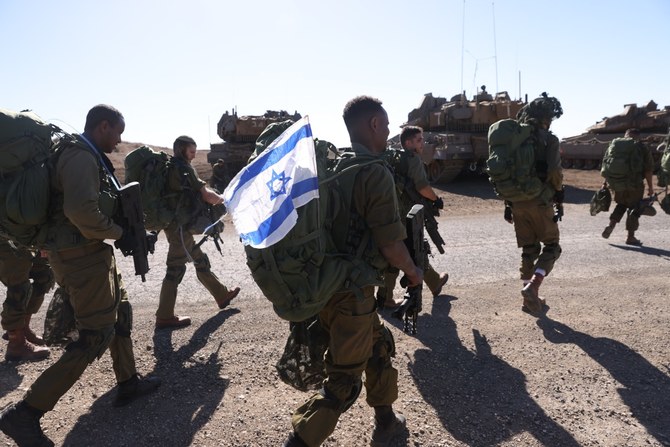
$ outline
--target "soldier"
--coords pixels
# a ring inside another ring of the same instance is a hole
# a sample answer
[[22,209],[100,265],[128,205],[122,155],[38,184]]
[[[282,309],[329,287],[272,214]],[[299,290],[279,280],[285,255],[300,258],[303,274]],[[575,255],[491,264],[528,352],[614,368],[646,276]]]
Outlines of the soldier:
[[563,112],[559,101],[555,98],[544,95],[524,106],[517,115],[517,121],[533,125],[532,134],[535,151],[535,172],[543,186],[538,195],[531,199],[506,203],[505,220],[514,225],[518,248],[522,248],[520,275],[524,285],[521,293],[523,297],[523,310],[533,314],[542,312],[545,301],[539,298],[539,288],[545,278],[552,270],[561,253],[559,228],[554,216],[553,202],[562,204],[564,195],[562,182],[563,178],[558,139],[549,129],[553,119],[561,116]]
[[[293,432],[284,443],[285,447],[320,446],[333,431],[341,414],[355,402],[362,388],[362,375],[364,371],[368,405],[375,410],[375,422],[371,445],[387,445],[405,425],[405,417],[392,410],[392,404],[397,398],[397,370],[391,365],[391,356],[395,355],[392,333],[384,326],[375,310],[374,285],[362,287],[360,297],[349,291],[337,292],[319,314],[320,322],[330,338],[324,361],[326,374],[322,389],[295,411],[292,417]],[[369,231],[376,247],[376,258],[368,261],[369,268],[384,260],[405,272],[411,285],[421,284],[424,274],[413,262],[404,244],[406,233],[400,218],[395,194],[388,194],[394,187],[393,179],[389,171],[380,164],[374,164],[359,171],[355,177],[352,196],[344,198],[344,207],[351,210],[349,234]],[[388,117],[379,100],[364,95],[353,99],[345,107],[343,116],[352,144],[352,152],[359,154],[373,153],[378,155],[385,150],[388,136]],[[347,242],[362,237],[362,234],[355,234],[347,240],[334,241],[340,252],[348,252]]]
[[5,408],[0,416],[0,429],[19,445],[54,446],[41,430],[40,420],[77,381],[91,362],[101,357],[109,346],[118,387],[114,406],[126,405],[138,397],[153,392],[161,384],[158,378],[141,378],[137,373],[130,334],[132,315],[116,266],[112,247],[104,243],[104,239],[114,239],[119,246],[129,245],[132,237],[109,217],[117,207],[114,190],[119,182],[114,178],[112,164],[105,154],[114,151],[125,128],[125,123],[120,111],[106,105],[99,105],[92,108],[87,114],[84,134],[75,136],[75,141],[64,147],[58,158],[52,183],[55,208],[49,228],[49,244],[48,259],[58,282],[69,294],[79,331],[78,341],[68,344],[60,358],[35,380],[21,401]]
[[[207,255],[195,244],[193,234],[189,232],[180,216],[176,216],[172,223],[164,230],[169,244],[169,248],[166,263],[167,269],[160,293],[159,306],[156,313],[156,328],[180,328],[190,325],[191,321],[190,317],[175,315],[174,311],[177,295],[177,290],[186,270],[186,263],[190,261],[194,263],[198,280],[203,284],[214,298],[219,309],[224,309],[238,295],[240,288],[228,289],[211,270],[211,266]],[[211,189],[198,176],[190,162],[195,158],[197,147],[195,141],[189,136],[179,136],[173,144],[175,167],[170,173],[168,181],[170,189],[185,195],[180,202],[187,202],[184,206],[188,207],[200,199],[205,202],[212,205],[218,205],[223,203],[223,197]]]
[[46,259],[39,252],[35,254],[24,248],[16,248],[5,240],[0,240],[0,280],[7,288],[7,296],[3,304],[2,315],[2,328],[7,332],[2,336],[9,341],[5,357],[7,360],[20,361],[24,360],[31,361],[43,360],[48,357],[50,352],[48,348],[44,347],[44,340],[30,328],[31,317],[39,310],[44,300],[44,296],[55,284],[54,275]]
[[218,159],[216,163],[212,167],[212,176],[210,179],[210,186],[216,189],[219,193],[223,193],[223,192],[228,185],[231,179],[226,165],[223,159]]
[[[423,151],[424,145],[423,128],[416,126],[405,126],[400,135],[402,150],[396,151],[399,161],[391,163],[396,175],[403,178],[401,188],[413,188],[416,192],[430,201],[435,209],[439,210],[443,209],[443,200],[436,195],[427,178],[423,164],[420,157]],[[378,299],[384,302],[384,307],[396,308],[399,304],[394,301],[393,292],[399,272],[397,268],[388,268],[384,275],[385,285],[378,290]],[[428,258],[428,252],[426,252],[424,280],[434,298],[438,296],[448,281],[449,277],[448,273],[438,274],[430,264]],[[400,215],[405,217],[415,203],[403,191],[399,191],[398,196]]]
[[[654,196],[652,179],[654,163],[650,149],[639,141],[639,130],[632,128],[625,132],[624,139],[630,139],[633,146],[631,150],[636,152],[633,157],[627,157],[624,163],[632,164],[632,160],[639,160],[638,166],[629,166],[627,177],[621,184],[607,175],[606,160],[603,161],[603,174],[606,178],[603,187],[610,187],[614,192],[614,200],[617,204],[610,216],[610,221],[601,234],[603,238],[609,238],[614,228],[620,221],[625,213],[627,213],[626,225],[627,235],[626,244],[636,246],[642,245],[641,241],[635,237],[635,233],[639,227],[639,218],[644,212],[645,205],[641,204],[644,194],[644,184],[646,180],[648,196]],[[614,139],[610,146],[621,143],[622,139]],[[609,148],[604,157],[608,157]]]

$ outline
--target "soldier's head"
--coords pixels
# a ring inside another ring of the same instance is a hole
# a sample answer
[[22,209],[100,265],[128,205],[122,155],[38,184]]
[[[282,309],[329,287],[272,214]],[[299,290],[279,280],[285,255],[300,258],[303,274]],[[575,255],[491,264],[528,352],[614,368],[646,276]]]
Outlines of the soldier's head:
[[531,103],[527,104],[518,112],[516,117],[520,122],[530,124],[547,129],[550,127],[552,120],[560,117],[563,113],[563,112],[560,102],[554,97],[548,97],[547,93],[543,92],[541,96],[535,99]]
[[121,142],[121,135],[125,129],[125,122],[123,116],[118,110],[111,106],[103,104],[99,104],[90,109],[87,115],[84,130],[85,135],[91,138],[96,146],[105,153],[109,153],[113,152],[117,144]]
[[424,143],[423,130],[420,126],[407,126],[402,129],[400,136],[400,140],[401,144],[404,149],[413,151],[419,154],[423,152]]
[[197,146],[195,141],[191,137],[184,135],[180,136],[174,141],[173,145],[174,157],[182,159],[190,163],[195,157],[196,153]]
[[635,128],[630,128],[628,129],[627,129],[624,136],[628,138],[632,138],[633,139],[638,140],[640,136],[640,132],[639,129]]
[[389,123],[388,116],[380,100],[369,96],[359,96],[349,101],[345,106],[343,113],[343,118],[349,134],[352,143],[358,143],[365,146],[374,153],[382,153],[386,148],[389,131]]

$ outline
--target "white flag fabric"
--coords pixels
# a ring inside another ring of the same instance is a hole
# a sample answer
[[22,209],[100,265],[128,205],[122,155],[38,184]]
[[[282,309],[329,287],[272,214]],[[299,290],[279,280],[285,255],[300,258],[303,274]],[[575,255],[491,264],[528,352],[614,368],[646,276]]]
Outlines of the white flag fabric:
[[291,126],[273,142],[251,163],[244,168],[233,178],[223,194],[225,206],[232,216],[233,222],[243,244],[258,248],[268,247],[280,241],[294,226],[297,221],[297,208],[318,197],[318,184],[315,149],[310,125],[307,115]]

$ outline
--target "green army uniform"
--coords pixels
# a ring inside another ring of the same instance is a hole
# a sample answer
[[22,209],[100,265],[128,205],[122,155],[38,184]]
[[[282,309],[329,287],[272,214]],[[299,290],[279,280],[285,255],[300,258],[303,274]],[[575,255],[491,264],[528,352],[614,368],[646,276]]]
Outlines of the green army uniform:
[[[392,334],[383,324],[377,315],[373,284],[362,288],[362,297],[350,291],[339,292],[333,296],[319,314],[321,325],[329,334],[329,344],[325,356],[326,377],[321,391],[313,396],[295,411],[292,417],[294,432],[309,446],[320,446],[334,430],[339,416],[349,408],[357,398],[363,385],[361,376],[365,371],[366,403],[372,407],[390,406],[398,397],[397,379],[398,373],[390,361],[395,352]],[[354,180],[353,203],[343,205],[350,205],[352,218],[349,223],[350,227],[343,232],[357,240],[361,235],[351,235],[351,233],[369,231],[377,247],[405,239],[406,233],[399,216],[396,195],[388,193],[394,188],[393,179],[389,171],[381,164],[374,164],[360,170]],[[342,252],[352,252],[344,237],[339,236],[334,242]],[[353,144],[352,150],[358,154],[368,154],[368,150],[360,144]],[[376,249],[378,267],[383,270],[385,262]],[[370,260],[370,269],[374,262]]]
[[[107,163],[109,171],[113,170],[111,163],[103,154],[96,155],[82,141],[65,148],[58,158],[52,187],[57,192],[55,197],[57,205],[49,231],[48,258],[59,284],[69,295],[79,333],[78,341],[68,344],[61,358],[40,375],[26,393],[25,402],[32,407],[42,411],[50,411],[61,397],[73,386],[89,365],[109,347],[116,379],[119,383],[127,381],[136,375],[135,362],[130,335],[130,307],[116,265],[112,247],[104,243],[105,239],[120,239],[123,229],[108,216],[113,214],[114,201],[110,200],[113,186],[101,163]],[[120,317],[117,321],[118,308]]]
[[[403,149],[398,152],[403,152],[402,156],[406,162],[406,174],[399,173],[406,176],[413,183],[414,187],[417,191],[422,189],[430,185],[422,162],[419,156],[412,151]],[[384,285],[378,292],[380,296],[384,298],[387,303],[393,301],[393,293],[399,274],[399,270],[394,267],[389,267],[384,274]],[[428,253],[426,250],[424,261],[424,281],[434,296],[439,291],[441,279],[440,274],[430,265]],[[398,199],[401,221],[405,224],[404,218],[415,204],[408,196],[400,191],[398,194]]]
[[230,182],[231,180],[227,167],[223,161],[217,161],[212,168],[212,176],[210,180],[210,186],[216,189],[219,193],[223,193],[223,192]]
[[8,331],[25,327],[26,318],[38,312],[44,300],[44,296],[54,285],[54,276],[46,258],[36,255],[26,248],[14,248],[6,241],[0,239],[0,280],[7,288],[7,296],[3,304],[1,325],[3,329]]
[[542,129],[536,129],[536,156],[541,163],[546,162],[546,172],[537,172],[544,183],[544,187],[539,196],[534,199],[512,202],[514,228],[518,247],[522,248],[522,256],[520,268],[520,278],[525,281],[529,281],[537,269],[541,269],[546,272],[544,276],[548,275],[553,269],[555,263],[561,254],[559,226],[554,220],[553,198],[556,191],[562,190],[563,186],[562,181],[563,177],[561,163],[558,138],[550,131]]
[[175,219],[165,230],[169,246],[166,262],[167,270],[162,284],[156,317],[160,319],[168,319],[173,317],[178,288],[186,271],[186,262],[193,261],[198,279],[218,302],[228,293],[228,289],[211,270],[211,265],[207,255],[196,245],[193,234],[189,232],[188,225],[191,214],[188,207],[193,207],[199,199],[200,190],[206,183],[198,177],[194,168],[180,158],[174,157],[175,167],[169,174],[169,188],[174,191],[180,191],[187,196],[179,200],[179,207],[187,207],[184,213],[177,212]]
[[653,170],[654,164],[651,150],[641,142],[636,142],[642,156],[643,164],[643,169],[639,176],[639,180],[634,188],[617,191],[614,191],[613,201],[617,204],[610,216],[610,222],[619,223],[625,214],[628,213],[625,225],[628,232],[635,232],[639,227],[639,219],[641,214],[640,203],[644,196],[645,189],[644,180],[644,173]]

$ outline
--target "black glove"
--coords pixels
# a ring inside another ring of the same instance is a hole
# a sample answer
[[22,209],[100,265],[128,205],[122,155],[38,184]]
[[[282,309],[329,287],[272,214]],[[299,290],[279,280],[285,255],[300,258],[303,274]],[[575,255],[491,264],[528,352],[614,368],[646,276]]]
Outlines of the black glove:
[[132,228],[125,228],[124,227],[122,237],[114,242],[114,246],[122,252],[126,256],[130,255],[136,247],[136,244]]
[[504,211],[504,220],[511,224],[513,224],[513,215],[512,208],[508,205],[506,203]]
[[558,191],[555,192],[554,198],[554,202],[557,203],[561,204],[564,202],[565,190],[563,186],[562,189]]
[[432,202],[432,205],[434,209],[441,210],[444,208],[444,204],[442,198],[438,197],[435,201]]
[[153,254],[155,249],[155,245],[157,241],[158,233],[159,232],[153,231],[149,232],[146,232],[147,250],[148,252]]

